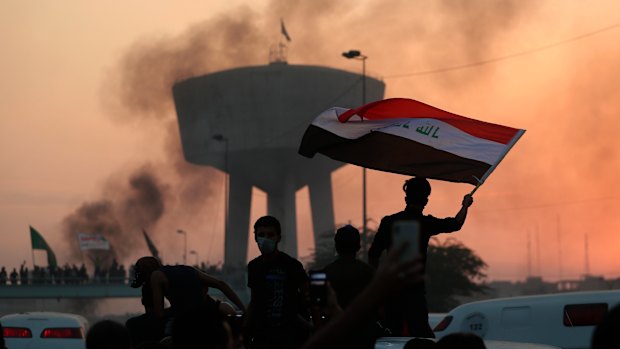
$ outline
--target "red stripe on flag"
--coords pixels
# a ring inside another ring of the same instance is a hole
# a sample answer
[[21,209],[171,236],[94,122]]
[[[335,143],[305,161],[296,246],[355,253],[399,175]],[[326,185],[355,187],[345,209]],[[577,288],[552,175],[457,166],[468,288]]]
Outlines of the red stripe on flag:
[[339,121],[343,123],[347,122],[352,116],[358,115],[370,120],[409,118],[433,118],[449,124],[475,137],[489,140],[504,144],[508,144],[517,133],[518,129],[477,120],[469,118],[448,112],[415,100],[402,98],[393,98],[374,102],[365,105],[354,109],[350,109],[338,117]]

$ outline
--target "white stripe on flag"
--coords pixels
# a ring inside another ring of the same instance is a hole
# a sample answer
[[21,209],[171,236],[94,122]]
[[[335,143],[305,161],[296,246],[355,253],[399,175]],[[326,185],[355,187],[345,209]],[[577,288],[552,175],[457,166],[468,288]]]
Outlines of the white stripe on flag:
[[370,120],[364,119],[363,122],[359,116],[354,116],[345,123],[339,121],[337,117],[349,109],[337,107],[326,110],[320,114],[311,124],[324,129],[338,136],[349,139],[357,139],[371,132],[381,132],[405,138],[461,157],[479,161],[492,165],[496,163],[505,151],[506,145],[496,142],[476,137],[437,119],[427,118],[413,118]]

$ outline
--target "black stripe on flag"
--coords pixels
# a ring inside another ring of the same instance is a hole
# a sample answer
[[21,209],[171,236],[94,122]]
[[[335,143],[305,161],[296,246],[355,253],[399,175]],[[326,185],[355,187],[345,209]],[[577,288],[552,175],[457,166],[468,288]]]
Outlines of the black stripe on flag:
[[314,125],[310,125],[303,137],[298,153],[307,157],[312,157],[318,152],[336,160],[376,170],[383,171],[460,183],[478,184],[478,179],[482,177],[491,166],[483,162],[466,158],[401,137],[380,132],[372,132],[357,139],[349,139],[341,137]]

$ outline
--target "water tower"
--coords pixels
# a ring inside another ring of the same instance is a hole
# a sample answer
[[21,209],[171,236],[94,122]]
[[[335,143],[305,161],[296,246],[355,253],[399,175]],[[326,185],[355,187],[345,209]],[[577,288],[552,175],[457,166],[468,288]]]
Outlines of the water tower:
[[[319,113],[332,106],[352,107],[362,105],[362,77],[358,74],[320,66],[289,65],[280,60],[265,66],[242,67],[192,78],[177,83],[172,87],[185,159],[192,164],[213,166],[229,174],[228,212],[229,216],[225,240],[224,264],[228,267],[246,267],[252,186],[267,192],[268,214],[279,218],[284,232],[280,248],[293,257],[297,257],[296,214],[295,193],[307,184],[309,191],[315,240],[318,233],[335,229],[331,181],[331,172],[344,164],[321,156],[310,159],[298,155],[297,151],[305,129]],[[385,84],[376,79],[366,77],[366,102],[383,99]]]

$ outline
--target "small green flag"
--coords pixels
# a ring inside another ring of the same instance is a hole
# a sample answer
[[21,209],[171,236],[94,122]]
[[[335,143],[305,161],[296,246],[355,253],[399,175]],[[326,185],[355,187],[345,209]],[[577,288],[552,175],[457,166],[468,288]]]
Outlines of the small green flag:
[[56,258],[54,253],[49,246],[40,233],[31,226],[30,225],[31,244],[33,250],[37,249],[41,250],[45,250],[47,252],[48,264],[49,267],[56,268],[57,264]]

